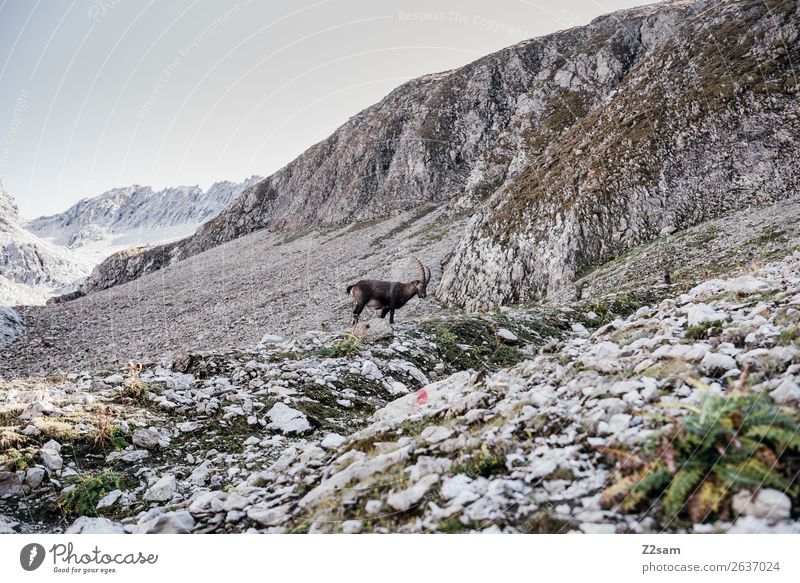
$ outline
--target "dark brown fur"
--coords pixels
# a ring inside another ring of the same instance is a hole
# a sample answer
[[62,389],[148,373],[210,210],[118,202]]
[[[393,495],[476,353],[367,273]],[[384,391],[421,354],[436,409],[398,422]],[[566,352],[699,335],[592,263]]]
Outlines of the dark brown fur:
[[366,306],[381,310],[380,317],[384,318],[388,312],[390,316],[390,323],[394,324],[394,312],[403,306],[416,295],[424,299],[427,294],[427,285],[430,280],[430,270],[415,259],[423,279],[406,283],[367,279],[359,281],[347,287],[346,292],[352,295],[356,303],[353,313],[353,325],[357,324],[361,313]]

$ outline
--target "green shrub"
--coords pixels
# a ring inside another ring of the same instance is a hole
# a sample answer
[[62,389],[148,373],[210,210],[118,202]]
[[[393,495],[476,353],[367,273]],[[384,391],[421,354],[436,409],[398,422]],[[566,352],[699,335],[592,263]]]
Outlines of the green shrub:
[[99,500],[113,490],[122,489],[125,484],[124,477],[116,471],[106,469],[91,473],[86,473],[77,478],[74,483],[74,487],[62,492],[59,498],[59,506],[67,516],[97,516],[96,506]]
[[346,335],[334,341],[330,347],[325,347],[318,349],[315,353],[316,356],[327,358],[336,358],[346,356],[352,353],[357,353],[363,351],[363,346],[355,336],[350,335]]
[[686,338],[693,340],[703,340],[722,333],[722,329],[718,322],[704,322],[702,323],[688,327],[686,331]]
[[506,471],[506,457],[505,452],[500,449],[494,448],[490,449],[485,444],[479,451],[472,455],[470,459],[454,467],[453,474],[464,474],[474,479],[478,477],[488,477]]

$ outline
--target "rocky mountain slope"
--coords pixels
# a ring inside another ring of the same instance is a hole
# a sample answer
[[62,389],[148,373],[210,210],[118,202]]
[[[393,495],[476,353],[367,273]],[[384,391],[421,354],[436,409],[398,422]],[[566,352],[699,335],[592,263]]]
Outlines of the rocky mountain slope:
[[54,294],[60,293],[77,283],[90,272],[92,265],[87,259],[75,255],[68,250],[43,240],[24,228],[24,220],[19,216],[17,204],[0,184],[0,305],[12,305],[26,303],[41,303]]
[[[139,244],[151,244],[171,238],[163,235],[167,232],[173,237],[181,237],[191,233],[201,224],[214,217],[244,190],[263,179],[254,175],[240,183],[225,181],[215,183],[205,191],[197,186],[181,186],[155,191],[150,187],[137,185],[113,189],[97,196],[83,199],[62,213],[35,219],[26,224],[27,229],[41,237],[68,248],[81,247],[93,242],[135,233]],[[153,233],[159,238],[149,240]]]
[[610,92],[601,89],[610,69],[598,53],[573,40],[563,48],[562,63],[541,72],[557,98],[579,116],[560,110],[568,119],[557,139],[547,140],[522,174],[495,192],[460,242],[437,294],[446,301],[469,308],[525,301],[560,289],[591,264],[602,263],[663,232],[685,227],[733,209],[762,204],[798,193],[798,152],[800,121],[797,115],[800,8],[794,1],[672,3],[599,20],[582,35],[614,22],[617,37],[607,46],[615,48],[616,62],[629,64]]
[[[341,228],[314,232],[301,236],[261,231],[232,241],[124,285],[112,287],[72,301],[43,306],[18,308],[27,325],[27,333],[1,352],[0,377],[11,377],[123,364],[132,359],[145,361],[181,351],[234,348],[258,341],[266,326],[292,336],[316,329],[338,329],[348,324],[353,307],[345,288],[359,279],[375,277],[407,282],[418,274],[409,257],[413,253],[431,268],[434,282],[441,278],[441,263],[463,229],[465,217],[441,217],[443,210],[433,205],[379,222],[365,222]],[[436,301],[414,299],[397,314],[400,320],[440,310]]]
[[[187,350],[219,350],[255,343],[265,330],[280,330],[285,337],[298,337],[310,330],[347,328],[352,310],[352,299],[343,292],[346,286],[364,277],[374,277],[405,281],[417,276],[408,256],[414,254],[433,269],[432,287],[438,285],[450,254],[468,219],[448,214],[442,207],[430,206],[381,221],[368,221],[341,228],[289,236],[264,230],[236,239],[124,285],[112,287],[72,301],[41,307],[19,308],[29,332],[1,351],[0,377],[11,378],[120,365],[132,360],[150,361]],[[671,282],[684,289],[715,275],[728,276],[800,249],[800,200],[795,198],[764,207],[732,213],[635,248],[630,253],[583,275],[577,284],[585,286],[582,297],[589,298],[621,290],[631,291],[664,282],[664,265],[671,265]],[[398,321],[453,312],[429,294],[427,300],[414,299],[398,313]],[[571,301],[577,291],[570,287],[549,299],[556,304]]]
[[392,330],[383,320],[372,321],[371,342],[316,331],[291,341],[267,333],[257,345],[234,351],[185,354],[144,367],[78,373],[37,382],[17,381],[0,384],[4,471],[0,469],[0,528],[3,532],[138,533],[235,532],[768,532],[799,533],[800,517],[796,487],[800,392],[796,377],[800,364],[800,253],[741,276],[706,281],[683,293],[662,284],[631,294],[595,298],[557,308],[505,309],[494,315],[438,317]]
[[588,266],[605,261],[665,231],[683,228],[732,210],[773,202],[797,192],[798,119],[796,62],[800,62],[797,3],[790,0],[680,1],[617,12],[581,27],[526,41],[452,71],[430,75],[405,83],[379,103],[362,112],[278,172],[242,193],[226,210],[185,240],[109,261],[88,291],[114,285],[259,229],[308,229],[379,218],[428,202],[447,203],[451,211],[470,210],[475,216],[446,270],[437,296],[444,302],[473,310],[538,298],[566,286]]

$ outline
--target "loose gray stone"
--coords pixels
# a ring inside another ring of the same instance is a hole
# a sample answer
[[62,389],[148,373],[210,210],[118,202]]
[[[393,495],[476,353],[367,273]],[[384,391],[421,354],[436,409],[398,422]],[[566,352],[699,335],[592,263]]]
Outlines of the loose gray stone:
[[153,449],[159,446],[159,436],[157,432],[153,430],[140,428],[133,432],[132,439],[133,444],[144,449]]
[[148,488],[144,495],[144,499],[149,501],[164,502],[171,500],[175,493],[177,486],[177,482],[175,476],[171,475],[164,475],[152,486]]
[[92,517],[82,516],[75,520],[70,527],[66,529],[65,534],[126,534],[127,532],[122,524],[103,517]]
[[387,504],[394,509],[398,511],[406,511],[414,505],[419,503],[432,486],[440,480],[438,474],[429,474],[420,479],[417,483],[404,490],[390,494],[387,500]]

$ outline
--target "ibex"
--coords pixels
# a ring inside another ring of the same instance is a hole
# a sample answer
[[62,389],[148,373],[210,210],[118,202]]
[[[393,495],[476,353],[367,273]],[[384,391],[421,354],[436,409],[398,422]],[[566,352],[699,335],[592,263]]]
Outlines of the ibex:
[[388,312],[390,316],[390,323],[394,324],[394,312],[403,306],[416,295],[422,298],[426,298],[426,287],[431,277],[430,269],[422,264],[417,258],[412,257],[418,267],[421,279],[406,283],[376,280],[361,280],[354,284],[347,287],[346,292],[352,295],[356,303],[353,313],[352,325],[358,324],[359,317],[365,306],[375,309],[381,309],[380,317],[384,318]]

